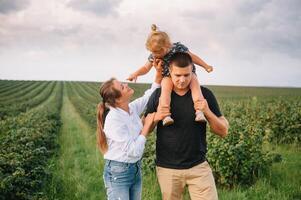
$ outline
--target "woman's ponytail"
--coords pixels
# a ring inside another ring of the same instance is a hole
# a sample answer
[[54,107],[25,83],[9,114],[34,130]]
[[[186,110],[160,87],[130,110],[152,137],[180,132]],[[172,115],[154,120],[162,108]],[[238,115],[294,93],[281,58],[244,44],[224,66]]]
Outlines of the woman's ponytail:
[[105,134],[103,130],[104,124],[104,118],[105,110],[106,108],[104,103],[99,103],[97,106],[97,131],[96,136],[97,140],[97,144],[102,154],[105,154],[107,152],[108,148],[107,142]]
[[116,107],[116,100],[121,97],[121,92],[118,90],[114,88],[114,81],[117,79],[112,78],[105,82],[101,85],[99,93],[102,99],[102,102],[97,105],[97,132],[96,130],[97,145],[102,154],[105,154],[108,150],[107,138],[106,137],[103,129],[104,129],[105,118],[109,111],[109,108],[106,106]]

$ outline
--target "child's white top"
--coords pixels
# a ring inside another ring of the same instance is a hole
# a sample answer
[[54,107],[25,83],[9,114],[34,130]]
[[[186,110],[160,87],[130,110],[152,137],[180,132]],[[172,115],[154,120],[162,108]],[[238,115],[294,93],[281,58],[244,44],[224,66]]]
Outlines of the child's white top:
[[151,95],[160,85],[156,83],[153,83],[150,89],[147,90],[142,97],[138,98],[129,104],[129,113],[119,108],[110,107],[110,110],[106,117],[104,127],[104,131],[107,139],[108,147],[108,151],[104,154],[104,158],[107,159],[121,162],[134,163],[141,159],[144,151],[146,139],[145,136],[141,135],[140,133],[143,127],[142,121],[139,116],[144,110]]

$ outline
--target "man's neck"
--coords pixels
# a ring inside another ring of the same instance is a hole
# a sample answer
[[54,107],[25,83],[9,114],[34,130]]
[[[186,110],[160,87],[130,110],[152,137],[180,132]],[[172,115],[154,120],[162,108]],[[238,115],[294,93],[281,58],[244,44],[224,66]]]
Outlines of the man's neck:
[[177,95],[182,96],[186,94],[190,89],[189,87],[188,87],[184,89],[179,89],[174,87],[173,90]]

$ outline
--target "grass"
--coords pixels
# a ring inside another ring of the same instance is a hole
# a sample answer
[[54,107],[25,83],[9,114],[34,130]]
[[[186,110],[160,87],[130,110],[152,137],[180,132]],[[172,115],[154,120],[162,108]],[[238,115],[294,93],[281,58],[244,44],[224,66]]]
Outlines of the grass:
[[[96,148],[95,141],[95,132],[81,117],[76,111],[72,104],[69,100],[65,93],[61,115],[63,124],[58,141],[60,148],[57,156],[52,161],[53,165],[54,175],[49,193],[49,199],[105,199],[105,191],[102,178],[103,162],[100,154]],[[242,187],[238,186],[230,190],[224,189],[218,187],[219,199],[224,200],[240,199],[245,200],[254,199],[293,200],[301,199],[301,174],[299,170],[301,167],[301,154],[300,147],[289,145],[280,145],[276,146],[270,146],[266,147],[275,152],[281,154],[283,158],[282,162],[273,164],[268,173],[261,176],[254,185],[247,187]],[[161,194],[155,173],[143,174],[143,183],[142,200],[152,200],[161,199]],[[216,87],[212,89],[224,91],[224,93],[218,93],[221,98],[233,97],[233,88],[231,89],[232,93],[228,94],[224,88]],[[253,93],[252,88],[234,88],[239,93],[243,90],[250,90],[243,93],[241,93],[241,97],[247,97]],[[135,88],[136,96],[142,95],[145,86],[141,84],[141,87]],[[286,89],[275,89],[278,94],[286,95]],[[184,200],[190,199],[187,190],[184,195]],[[299,95],[300,89],[292,89]],[[261,93],[266,94],[267,90],[262,89]],[[254,88],[254,93],[258,88]]]
[[[63,200],[72,199],[105,199],[105,191],[102,178],[103,162],[102,157],[96,148],[95,139],[95,131],[76,111],[69,99],[66,92],[64,92],[63,105],[61,115],[63,124],[57,141],[60,147],[55,157],[51,158],[50,169],[54,175],[50,182],[50,187],[46,189],[48,194],[48,199],[58,199]],[[230,190],[225,189],[218,187],[218,191],[220,200],[232,200],[236,199],[243,200],[259,200],[263,199],[284,200],[301,200],[301,147],[293,145],[267,145],[267,150],[277,153],[282,154],[282,162],[274,163],[266,174],[262,174],[254,185],[247,187],[238,186]],[[215,93],[218,100],[221,101],[225,99],[238,100],[253,97],[265,100],[270,98],[287,97],[301,97],[301,88],[274,88],[252,87],[207,86]],[[152,200],[161,199],[160,190],[155,173],[143,174],[143,183],[142,200]],[[132,99],[142,95],[149,84],[129,84],[135,88],[135,94]],[[38,110],[42,107],[47,105],[55,96],[51,96],[33,109]],[[7,90],[8,85],[4,85],[1,90],[6,92],[1,93],[1,98],[11,94],[13,90]],[[99,83],[89,83],[95,90],[95,99],[99,99],[98,92]],[[190,199],[187,190],[184,195],[184,200]],[[28,86],[32,84],[26,82],[18,85],[18,88],[25,84]],[[58,89],[57,83],[53,91]],[[11,81],[11,84],[15,82]]]
[[95,139],[95,132],[83,120],[75,110],[65,93],[61,115],[63,124],[61,130],[58,140],[60,147],[57,157],[52,160],[54,173],[54,177],[51,184],[49,194],[49,199],[68,199],[72,200],[79,199],[104,199],[105,192],[102,179],[102,168],[103,164],[98,151],[96,148]]

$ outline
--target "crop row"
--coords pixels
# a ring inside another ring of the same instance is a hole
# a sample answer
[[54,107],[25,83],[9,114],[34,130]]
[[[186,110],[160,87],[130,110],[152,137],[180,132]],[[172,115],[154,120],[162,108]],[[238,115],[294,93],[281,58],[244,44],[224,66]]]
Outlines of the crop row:
[[50,98],[49,103],[45,106],[22,113],[16,116],[6,118],[5,120],[0,121],[1,124],[0,129],[0,141],[0,200],[9,199],[42,199],[46,198],[43,188],[47,185],[47,180],[50,180],[51,175],[48,170],[48,160],[56,150],[57,146],[56,141],[57,134],[61,125],[60,118],[60,110],[62,103],[63,88],[61,83],[56,85]]
[[27,82],[22,85],[21,85],[18,87],[10,88],[12,89],[5,91],[7,92],[1,93],[0,99],[0,102],[8,100],[8,99],[21,97],[25,94],[33,90],[37,87],[44,82],[38,81],[30,82],[32,81],[28,82]]
[[54,88],[56,83],[55,82],[49,83],[51,82],[44,82],[46,83],[41,83],[40,86],[33,90],[28,93],[28,95],[21,96],[18,98],[13,98],[7,101],[1,102],[0,105],[0,120],[2,120],[6,117],[11,116],[15,116],[22,112],[25,112],[34,107],[40,104],[49,98]]
[[[217,183],[226,187],[232,187],[239,184],[244,185],[249,185],[255,182],[260,174],[266,172],[274,161],[280,160],[281,155],[274,154],[265,150],[265,145],[271,143],[295,143],[300,145],[301,138],[300,134],[301,126],[301,101],[300,97],[283,97],[281,98],[274,96],[270,98],[261,98],[244,96],[237,98],[219,98],[221,109],[223,113],[229,121],[230,127],[228,136],[224,139],[218,137],[208,131],[207,136],[208,149],[207,158],[213,170]],[[98,95],[96,84],[89,83],[89,88],[83,83],[68,83],[68,90],[69,98],[83,118],[94,128],[96,124],[96,108],[97,100],[91,100],[94,95]],[[152,134],[148,139],[143,159],[143,168],[145,173],[151,172],[154,173],[155,163],[154,165],[155,155],[155,134]],[[145,85],[130,85],[136,90],[133,99],[142,95],[147,86]]]
[[19,87],[20,86],[24,84],[25,83],[30,82],[28,81],[18,81],[4,80],[0,80],[0,95],[3,96],[4,92],[11,90],[13,88]]
[[96,128],[96,109],[97,103],[93,103],[88,100],[87,96],[82,92],[81,91],[74,83],[68,82],[66,85],[67,89],[67,93],[70,100],[76,109],[77,112],[82,116],[84,120],[88,122],[88,123],[92,128]]

